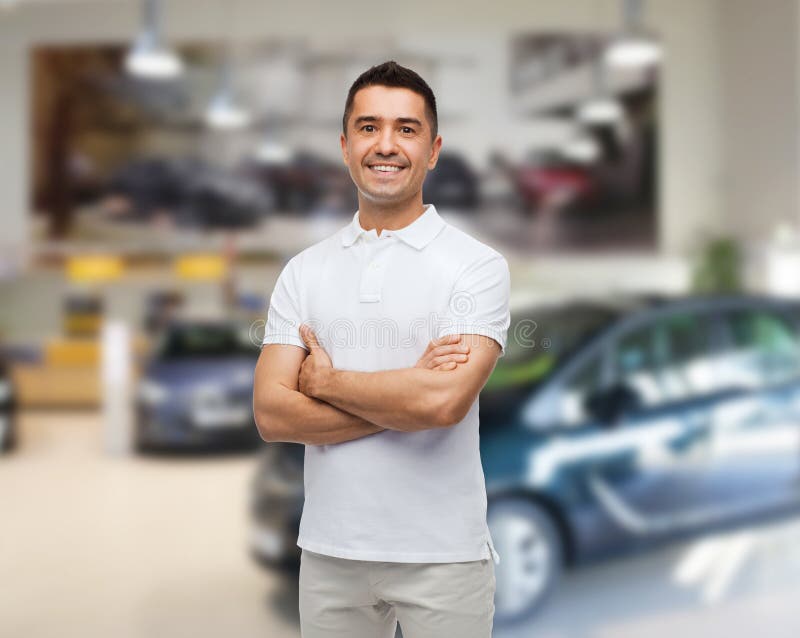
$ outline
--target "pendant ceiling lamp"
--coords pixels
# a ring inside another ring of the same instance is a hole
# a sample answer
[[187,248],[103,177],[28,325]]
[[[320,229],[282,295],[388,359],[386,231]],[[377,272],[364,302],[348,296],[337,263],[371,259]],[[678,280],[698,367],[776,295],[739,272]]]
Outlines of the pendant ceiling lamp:
[[183,70],[183,63],[177,54],[164,45],[161,35],[161,0],[142,0],[142,27],[125,59],[125,69],[133,75],[147,79],[154,79],[158,80],[169,79],[179,76]]
[[286,145],[277,141],[271,134],[267,133],[254,152],[254,158],[261,164],[265,166],[282,165],[287,164],[291,159],[291,151]]
[[623,0],[623,14],[624,22],[622,34],[606,49],[605,60],[611,66],[619,68],[638,68],[650,66],[660,61],[662,57],[662,48],[652,35],[648,34],[644,28],[642,17],[644,0]]
[[238,0],[230,0],[227,7],[227,16],[221,16],[221,23],[227,17],[227,32],[222,44],[222,52],[219,73],[219,80],[216,92],[209,103],[205,113],[205,123],[211,129],[231,131],[248,127],[253,121],[251,113],[238,100],[234,89],[233,74],[233,54],[237,39],[236,19],[238,12]]
[[579,106],[577,113],[578,121],[588,125],[608,125],[615,124],[623,118],[624,112],[618,100],[614,98],[608,86],[607,75],[607,70],[601,56],[593,60],[593,94],[589,99]]
[[602,97],[598,96],[588,101],[581,105],[578,111],[578,118],[583,124],[596,125],[614,124],[621,120],[623,116],[623,111],[617,100],[609,97]]
[[226,54],[226,58],[222,65],[218,90],[210,102],[205,114],[205,121],[210,128],[224,130],[231,130],[244,128],[250,125],[252,121],[252,117],[248,110],[237,101],[233,88],[231,57]]
[[600,157],[600,147],[596,140],[587,135],[580,135],[572,139],[562,146],[561,153],[564,157],[578,163],[587,164],[595,162]]

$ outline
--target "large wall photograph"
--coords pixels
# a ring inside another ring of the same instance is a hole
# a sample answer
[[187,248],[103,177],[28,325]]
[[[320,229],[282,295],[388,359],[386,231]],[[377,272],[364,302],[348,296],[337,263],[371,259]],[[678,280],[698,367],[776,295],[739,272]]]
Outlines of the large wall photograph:
[[353,54],[347,44],[276,41],[232,45],[221,42],[190,43],[178,48],[184,68],[170,78],[145,77],[126,68],[125,45],[39,46],[32,51],[33,96],[31,197],[37,244],[100,245],[128,254],[175,253],[189,248],[210,248],[220,235],[239,237],[239,250],[258,254],[278,250],[285,240],[295,247],[312,242],[321,223],[326,230],[345,223],[358,206],[355,189],[340,158],[338,138],[346,88],[361,71],[388,58],[417,69],[437,93],[444,144],[439,164],[425,181],[424,196],[454,222],[525,255],[576,251],[647,251],[656,249],[658,102],[656,67],[626,69],[613,66],[604,56],[609,38],[593,34],[531,33],[510,37],[506,56],[485,60],[465,42],[422,51],[382,39]]

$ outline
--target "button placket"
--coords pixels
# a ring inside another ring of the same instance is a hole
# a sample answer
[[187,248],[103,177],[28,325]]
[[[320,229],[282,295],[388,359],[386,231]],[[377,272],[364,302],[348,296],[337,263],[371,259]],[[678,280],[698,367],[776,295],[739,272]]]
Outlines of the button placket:
[[359,298],[361,302],[368,303],[380,302],[382,298],[382,291],[385,275],[387,251],[388,246],[378,246],[383,241],[386,239],[376,238],[367,244],[366,262],[361,275],[360,290]]

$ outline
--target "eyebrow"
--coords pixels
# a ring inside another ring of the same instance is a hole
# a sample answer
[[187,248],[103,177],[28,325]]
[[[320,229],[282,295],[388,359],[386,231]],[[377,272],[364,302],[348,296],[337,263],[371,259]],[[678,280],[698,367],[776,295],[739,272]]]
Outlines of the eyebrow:
[[[354,121],[354,126],[364,123],[376,122],[380,122],[384,121],[384,118],[372,115],[358,116]],[[401,124],[413,124],[419,127],[423,127],[423,123],[418,119],[410,117],[398,117],[394,121]]]

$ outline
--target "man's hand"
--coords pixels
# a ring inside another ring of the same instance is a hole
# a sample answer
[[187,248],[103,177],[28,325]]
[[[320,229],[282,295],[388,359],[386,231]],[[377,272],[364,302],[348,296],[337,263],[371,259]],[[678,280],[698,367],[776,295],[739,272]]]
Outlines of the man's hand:
[[[304,324],[300,328],[300,334],[309,351],[301,367],[298,382],[298,390],[309,397],[314,397],[326,375],[332,368],[331,359],[319,343],[313,331]],[[454,370],[459,363],[466,363],[469,358],[469,346],[465,343],[461,343],[461,335],[455,334],[432,340],[428,345],[425,351],[414,367],[418,368],[445,371]]]
[[[429,346],[429,350],[414,367],[368,372],[340,370],[312,365],[313,372],[304,383],[314,398],[387,429],[410,432],[455,425],[465,418],[492,371],[501,351],[501,345],[493,338],[476,334],[461,335],[461,341],[469,343],[468,361],[462,364],[454,361],[449,361],[436,365],[436,348],[457,345],[437,340]],[[303,336],[315,354],[306,356],[312,360],[319,353],[312,338]],[[444,374],[435,373],[437,366],[455,363],[455,367]],[[462,358],[465,353],[457,351],[444,356]],[[445,341],[457,341],[455,337]]]
[[304,360],[301,366],[298,381],[298,390],[307,396],[314,397],[320,385],[324,380],[324,375],[333,370],[331,359],[319,343],[313,331],[307,325],[301,325],[299,330],[302,339],[309,349],[309,353]]
[[459,363],[466,363],[469,358],[469,346],[465,343],[461,344],[461,335],[455,334],[432,340],[428,345],[426,350],[414,367],[443,371],[452,370],[456,368]]

